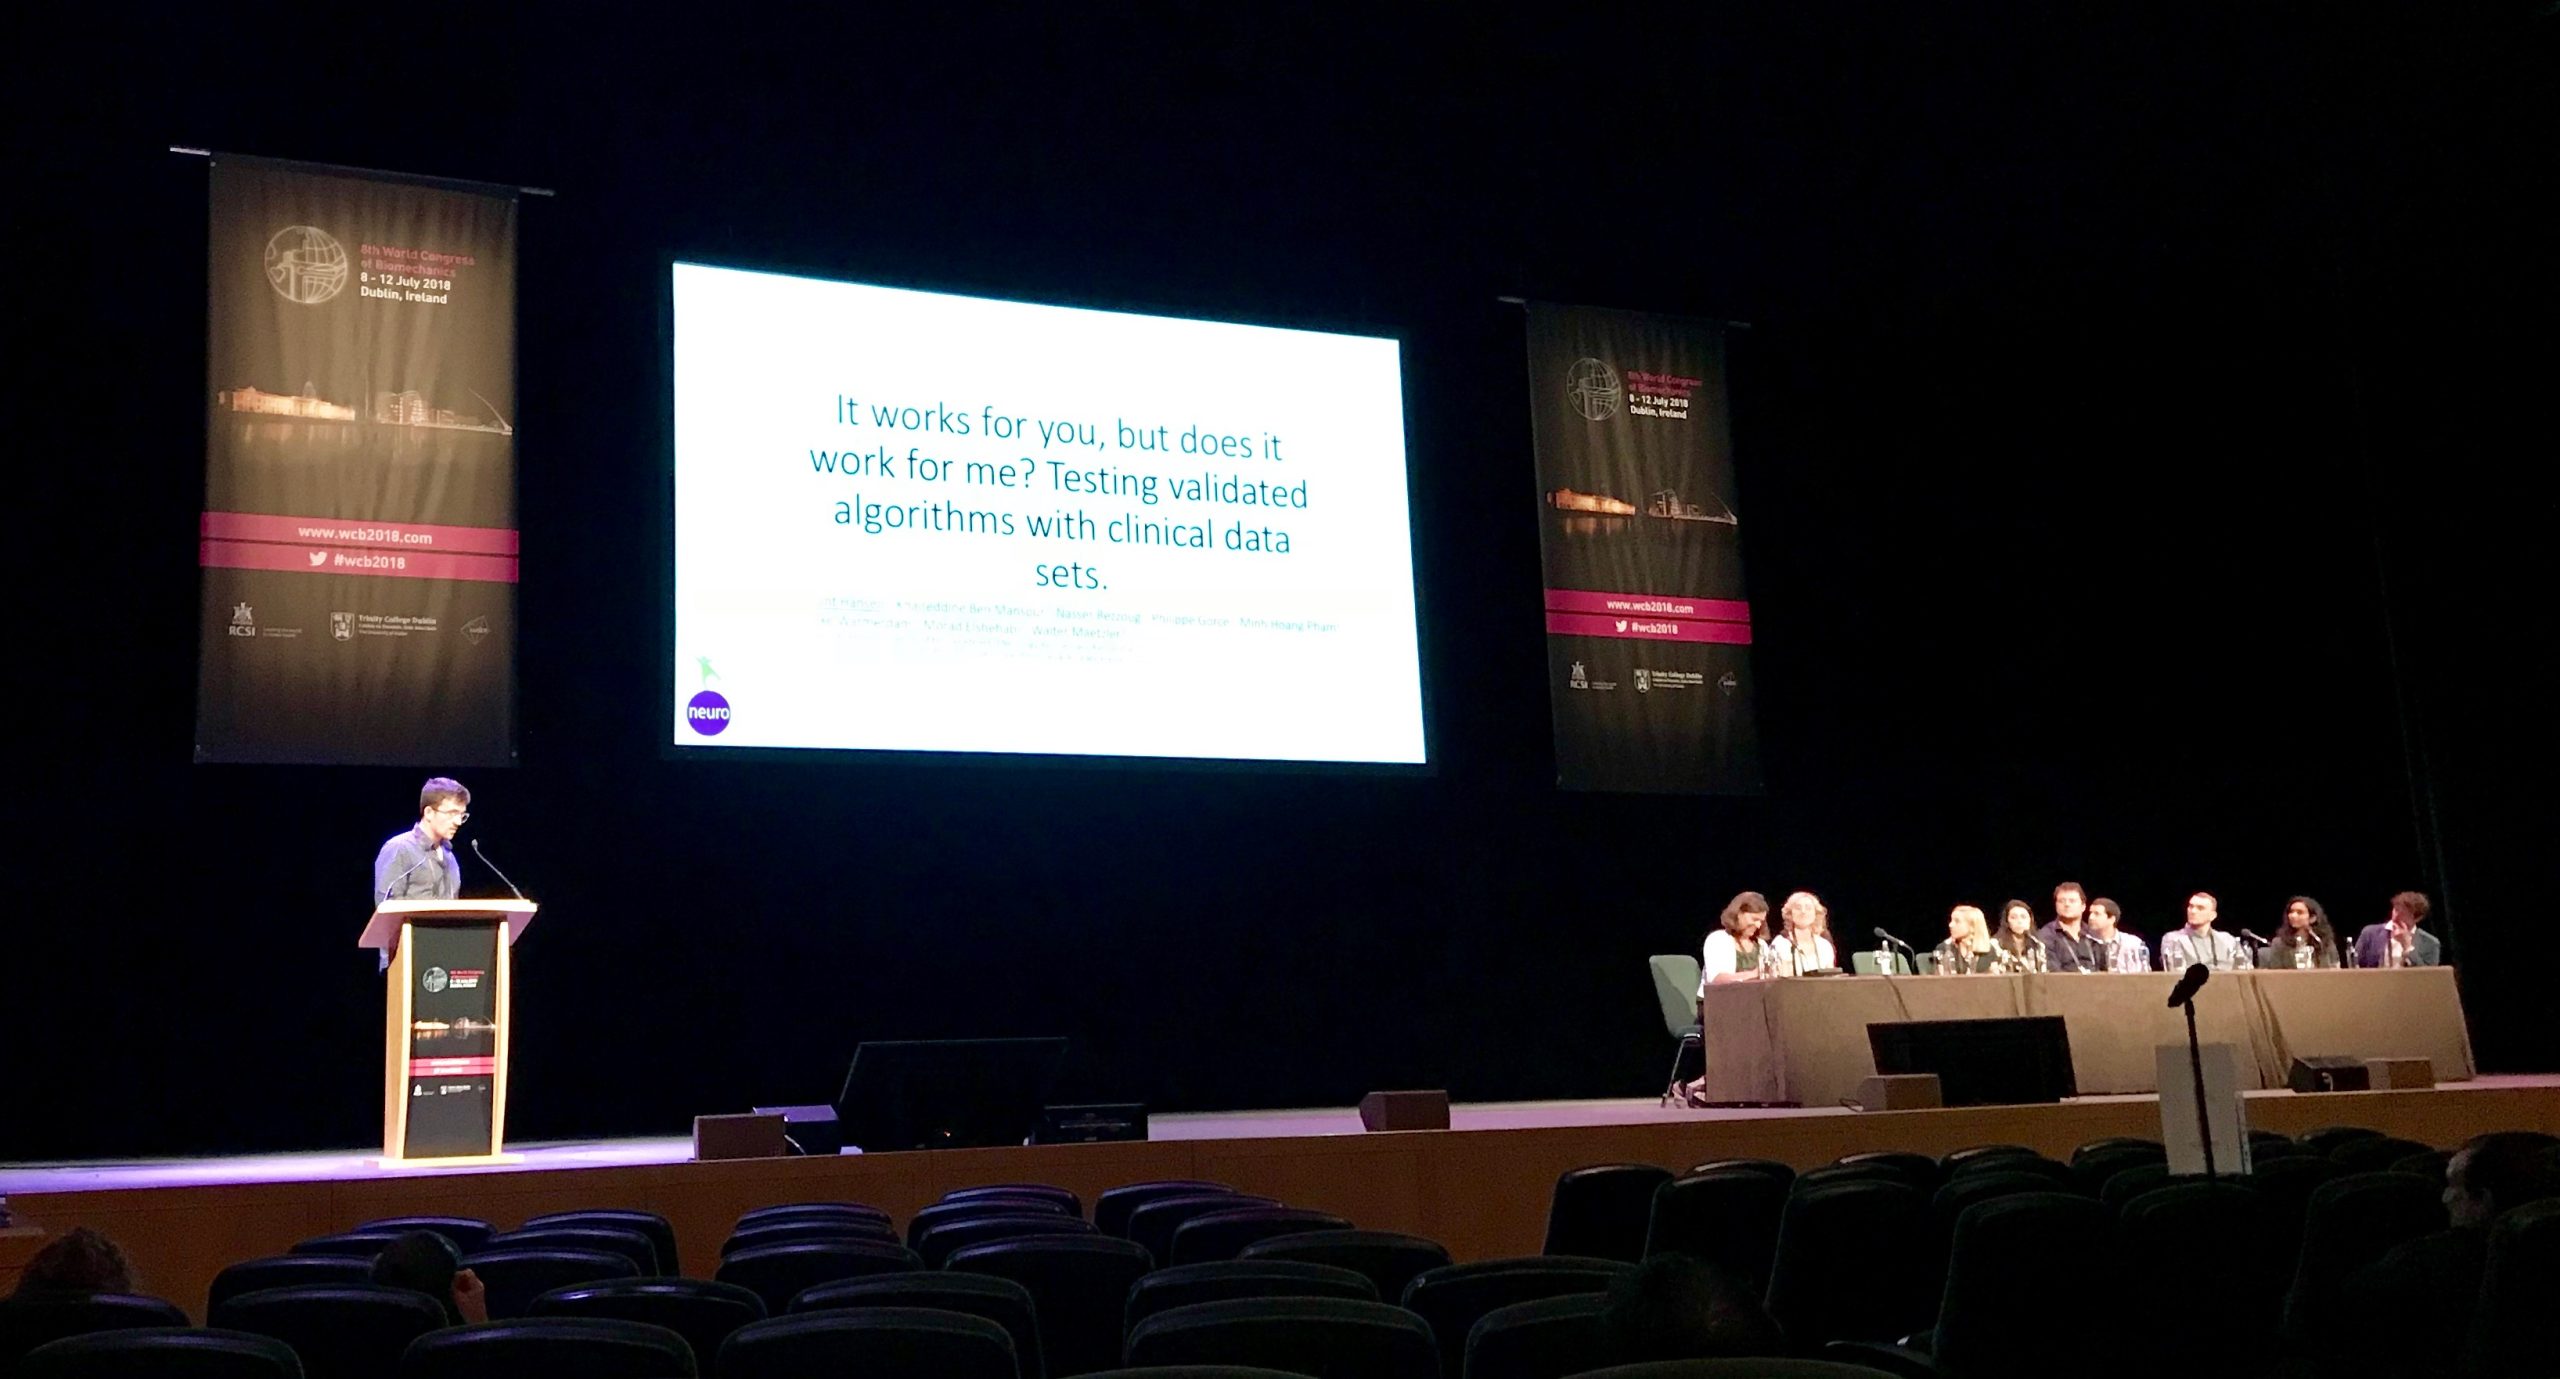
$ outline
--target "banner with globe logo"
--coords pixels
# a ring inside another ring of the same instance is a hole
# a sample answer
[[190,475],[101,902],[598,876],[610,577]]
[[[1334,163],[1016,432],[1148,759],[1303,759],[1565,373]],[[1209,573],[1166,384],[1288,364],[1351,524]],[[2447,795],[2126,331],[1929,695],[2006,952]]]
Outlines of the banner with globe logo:
[[504,189],[220,155],[210,168],[205,502],[200,524],[201,614],[196,759],[205,761],[469,766],[511,763],[515,756],[516,498],[516,192]]
[[1533,302],[1529,307],[1528,339],[1557,779],[1567,789],[1676,793],[1757,793],[1761,782],[1751,674],[1752,623],[1745,591],[1727,402],[1725,328],[1720,322]]

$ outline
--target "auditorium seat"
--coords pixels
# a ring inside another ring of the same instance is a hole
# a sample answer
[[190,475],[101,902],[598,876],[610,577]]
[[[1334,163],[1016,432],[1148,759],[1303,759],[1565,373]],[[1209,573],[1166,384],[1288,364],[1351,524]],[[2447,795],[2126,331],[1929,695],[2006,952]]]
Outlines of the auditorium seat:
[[542,1215],[526,1220],[520,1229],[530,1231],[539,1229],[599,1227],[635,1231],[650,1240],[656,1260],[656,1274],[681,1274],[682,1264],[677,1238],[671,1223],[659,1213],[625,1208],[585,1208]]
[[927,1268],[941,1268],[950,1255],[959,1249],[992,1241],[1047,1235],[1079,1235],[1096,1234],[1092,1226],[1081,1218],[1059,1214],[996,1215],[947,1221],[931,1229],[913,1246]]
[[1933,1195],[1930,1205],[1931,1226],[1930,1251],[1942,1270],[1952,1246],[1956,1226],[1965,1211],[1976,1203],[2019,1194],[2055,1191],[2053,1181],[2039,1174],[1981,1171],[1957,1176]]
[[208,1289],[208,1308],[239,1294],[273,1288],[370,1283],[374,1263],[370,1259],[342,1256],[312,1255],[288,1255],[242,1261],[225,1267],[215,1277]]
[[1134,1285],[1151,1271],[1153,1261],[1133,1242],[1096,1234],[1052,1235],[990,1242],[957,1249],[945,1260],[944,1269],[953,1274],[982,1274],[1012,1281],[1029,1292],[1040,1327],[1041,1353],[1051,1379],[1116,1367],[1122,1354],[1124,1310]]
[[1979,1164],[1988,1160],[2002,1158],[2043,1158],[2038,1152],[2025,1146],[2002,1143],[1995,1143],[1961,1148],[1941,1156],[1940,1165],[1943,1172],[1951,1173],[1962,1167]]
[[1870,1164],[1891,1169],[1901,1174],[1907,1183],[1924,1194],[1933,1191],[1941,1180],[1942,1172],[1936,1160],[1924,1154],[1902,1151],[1867,1151],[1840,1156],[1834,1163],[1838,1165]]
[[491,1240],[490,1251],[552,1250],[587,1251],[618,1255],[629,1261],[638,1276],[653,1276],[664,1272],[655,1246],[647,1236],[636,1230],[597,1226],[561,1226],[526,1229],[502,1233]]
[[379,1256],[403,1232],[383,1231],[357,1231],[317,1236],[298,1241],[289,1247],[289,1253],[362,1258],[369,1259]]
[[1810,1351],[1834,1340],[1891,1341],[1928,1326],[1936,1299],[1932,1290],[1938,1276],[1926,1199],[1920,1191],[1900,1181],[1843,1181],[1805,1186],[1802,1179],[1783,1207],[1766,1296],[1767,1308],[1797,1348]]
[[365,1221],[355,1228],[355,1234],[400,1234],[418,1230],[428,1230],[444,1236],[462,1253],[468,1254],[484,1248],[497,1232],[493,1224],[479,1218],[450,1215],[405,1215]]
[[2105,1184],[2116,1174],[2138,1166],[2167,1163],[2166,1149],[2156,1144],[2119,1144],[2100,1148],[2085,1148],[2075,1153],[2069,1166],[2079,1190],[2092,1197],[2102,1197]]
[[1431,1329],[1440,1352],[1444,1379],[1460,1379],[1467,1336],[1480,1318],[1506,1305],[1551,1297],[1603,1294],[1618,1280],[1632,1272],[1633,1265],[1617,1261],[1559,1256],[1532,1256],[1456,1263],[1418,1276],[1405,1288],[1403,1306],[1422,1317]]
[[904,1237],[910,1247],[918,1247],[925,1236],[942,1224],[984,1216],[1040,1214],[1071,1218],[1075,1217],[1064,1204],[1053,1198],[1038,1196],[992,1196],[954,1202],[943,1202],[920,1209],[909,1218]]
[[2000,1156],[1995,1158],[1965,1161],[1950,1171],[1945,1181],[1951,1184],[1963,1178],[1986,1173],[2039,1175],[2056,1191],[2083,1192],[2080,1179],[2067,1164],[2046,1157],[2032,1156]]
[[1128,1239],[1131,1213],[1149,1202],[1175,1197],[1200,1196],[1232,1193],[1233,1189],[1226,1184],[1203,1180],[1158,1180],[1121,1185],[1104,1191],[1096,1198],[1092,1219],[1099,1230],[1107,1235]]
[[657,1325],[603,1318],[545,1317],[489,1322],[434,1331],[413,1341],[400,1362],[397,1379],[687,1379],[701,1372],[691,1348],[680,1334]]
[[894,1245],[900,1242],[894,1231],[886,1222],[856,1217],[814,1217],[772,1221],[738,1229],[723,1242],[720,1252],[723,1258],[742,1249],[807,1241],[850,1240]]
[[2343,1145],[2355,1140],[2384,1137],[2382,1131],[2366,1127],[2348,1126],[2329,1126],[2311,1130],[2297,1137],[2298,1141],[2308,1149],[2325,1157]]
[[1473,1325],[1463,1344],[1462,1379],[1557,1379],[1583,1371],[1602,1350],[1602,1314],[1607,1298],[1597,1294],[1575,1294],[1508,1304],[1486,1314]]
[[[2145,1193],[2188,1179],[2172,1176],[2167,1163],[2138,1164],[2111,1175],[2100,1191],[2099,1200],[2111,1213],[2120,1215],[2126,1203]],[[2200,1176],[2191,1180],[2201,1181]]]
[[716,1280],[736,1284],[758,1294],[770,1314],[778,1315],[787,1310],[790,1300],[808,1287],[841,1279],[915,1270],[923,1266],[912,1250],[889,1242],[828,1241],[787,1243],[742,1250],[723,1259],[715,1274]]
[[2395,1162],[2414,1155],[2432,1152],[2431,1146],[2412,1140],[2388,1136],[2352,1139],[2329,1151],[2327,1157],[2344,1172],[2351,1173],[2389,1170]]
[[1148,1249],[1152,1258],[1161,1266],[1171,1263],[1172,1235],[1181,1225],[1196,1216],[1248,1206],[1279,1206],[1277,1199],[1225,1191],[1216,1193],[1164,1196],[1141,1204],[1133,1210],[1127,1221],[1127,1237]]
[[671,1277],[616,1280],[555,1289],[533,1298],[526,1315],[533,1317],[596,1318],[636,1322],[663,1327],[685,1337],[699,1364],[707,1369],[728,1335],[746,1324],[764,1319],[769,1312],[760,1296],[743,1286],[711,1280]]
[[1011,1341],[1022,1379],[1042,1379],[1047,1372],[1042,1357],[1040,1321],[1033,1297],[1013,1280],[983,1274],[921,1271],[836,1281],[806,1289],[791,1301],[789,1311],[794,1314],[861,1308],[935,1309],[983,1318],[1003,1327]]
[[2325,1159],[2308,1152],[2257,1162],[2247,1181],[2259,1191],[2271,1235],[2271,1242],[2281,1258],[2292,1259],[2298,1250],[2310,1197],[2319,1186],[2340,1176],[2340,1171]]
[[2428,1149],[2409,1154],[2386,1165],[2391,1171],[2411,1173],[2428,1178],[2441,1186],[2447,1177],[2451,1151]]
[[1086,1379],[1306,1379],[1306,1377],[1272,1369],[1234,1365],[1171,1365],[1150,1367],[1143,1369],[1115,1369],[1093,1373]]
[[2087,1142],[2075,1147],[2068,1161],[2075,1166],[2090,1154],[2126,1148],[2137,1148],[2161,1151],[2165,1160],[2165,1146],[2160,1140],[2134,1136],[2113,1136]]
[[552,1289],[640,1275],[629,1255],[589,1250],[522,1249],[497,1248],[464,1257],[462,1266],[472,1270],[483,1284],[488,1315],[493,1321],[523,1316],[534,1298]]
[[2560,1200],[2526,1204],[2502,1213],[2491,1227],[2485,1272],[2465,1346],[2465,1373],[2477,1375],[2560,1375],[2560,1329],[2552,1326],[2552,1302],[2560,1293]]
[[1642,1256],[1654,1192],[1674,1175],[1654,1165],[1614,1164],[1581,1167],[1561,1174],[1552,1191],[1544,1254],[1638,1261]]
[[1307,1297],[1379,1302],[1374,1282],[1364,1275],[1334,1266],[1279,1260],[1234,1260],[1157,1269],[1137,1279],[1128,1290],[1123,1313],[1122,1336],[1153,1315],[1199,1304],[1250,1298]]
[[1002,1325],[982,1317],[928,1308],[879,1307],[818,1311],[774,1318],[742,1328],[726,1341],[715,1365],[716,1379],[811,1379],[815,1376],[861,1376],[865,1379],[1018,1379],[1022,1374],[1010,1335]]
[[1382,1299],[1400,1298],[1410,1280],[1424,1272],[1451,1264],[1452,1256],[1445,1246],[1423,1237],[1393,1232],[1346,1229],[1330,1229],[1265,1237],[1245,1245],[1236,1258],[1278,1258],[1337,1265],[1371,1277]]
[[52,1341],[24,1355],[8,1373],[15,1379],[303,1379],[304,1369],[288,1345],[268,1337],[221,1330],[174,1326],[89,1333]]
[[882,1227],[893,1229],[889,1213],[866,1204],[840,1201],[815,1201],[775,1204],[753,1209],[741,1214],[732,1228],[735,1232],[767,1224],[813,1218],[836,1218],[851,1217],[877,1221]]
[[2346,1174],[2319,1185],[2309,1194],[2292,1281],[2283,1306],[2283,1341],[2290,1347],[2308,1354],[2339,1333],[2347,1279],[2398,1244],[2447,1228],[2448,1218],[2440,1187],[2422,1176],[2385,1172]]
[[1253,1365],[1333,1379],[1438,1379],[1439,1362],[1430,1328],[1418,1315],[1384,1303],[1295,1297],[1245,1299],[1197,1304],[1158,1313],[1137,1324],[1130,1333],[1127,1362],[1131,1367],[1211,1363]]
[[1727,1170],[1756,1172],[1772,1178],[1783,1184],[1791,1184],[1798,1173],[1789,1165],[1775,1160],[1756,1158],[1728,1158],[1708,1161],[1690,1167],[1684,1176],[1693,1177]]
[[1781,1214],[1790,1189],[1787,1181],[1747,1169],[1724,1169],[1694,1174],[1660,1186],[1653,1201],[1644,1251],[1645,1256],[1677,1251],[1708,1261],[1757,1291],[1764,1289],[1774,1253]]
[[1044,1184],[1022,1183],[1005,1183],[973,1186],[953,1189],[944,1193],[940,1202],[947,1203],[974,1200],[987,1197],[1041,1197],[1056,1201],[1071,1215],[1083,1216],[1083,1204],[1077,1195],[1066,1189]]
[[1246,1207],[1194,1217],[1175,1231],[1170,1264],[1187,1264],[1236,1259],[1247,1245],[1264,1238],[1313,1231],[1352,1229],[1353,1223],[1339,1216],[1310,1209],[1282,1207]]
[[10,1365],[37,1346],[66,1337],[110,1330],[185,1326],[188,1319],[182,1309],[162,1299],[138,1295],[78,1292],[20,1292],[0,1300],[0,1375],[8,1372]]
[[1800,1191],[1815,1187],[1848,1182],[1884,1182],[1914,1187],[1916,1191],[1927,1191],[1914,1184],[1906,1171],[1885,1164],[1840,1164],[1834,1163],[1807,1170],[1794,1180],[1791,1190]]
[[[2128,1348],[2121,1360],[2132,1374],[2255,1373],[2274,1360],[2276,1309],[2268,1305],[2285,1287],[2292,1261],[2276,1258],[2257,1189],[2232,1181],[2190,1180],[2160,1187],[2128,1202],[2116,1219],[2116,1276],[2167,1288],[2167,1295],[2152,1294],[2160,1324],[2128,1328],[2110,1340]],[[2218,1305],[2195,1308],[2177,1306],[2177,1299],[2218,1298]]]
[[366,1283],[272,1288],[238,1295],[211,1306],[206,1320],[211,1327],[271,1337],[288,1345],[298,1357],[308,1379],[375,1379],[393,1372],[410,1342],[451,1322],[443,1302],[414,1290]]
[[[1971,1205],[1958,1220],[1931,1349],[1938,1369],[1965,1379],[2040,1379],[2057,1371],[2082,1375],[2105,1372],[2112,1360],[2114,1332],[2101,1328],[2102,1345],[2092,1349],[2092,1318],[2084,1307],[2038,1305],[2039,1281],[2077,1290],[2085,1280],[2120,1278],[2110,1254],[2111,1225],[2102,1206],[2086,1197],[2050,1191],[1999,1197]],[[2141,1326],[2156,1325],[2161,1306],[2183,1302],[2172,1282],[2172,1298],[2142,1297]],[[2263,1299],[2208,1296],[2193,1300],[2210,1307],[2263,1307]]]
[[1643,1362],[1582,1371],[1575,1379],[1896,1379],[1895,1373],[1858,1364],[1819,1359],[1725,1359],[1719,1358]]

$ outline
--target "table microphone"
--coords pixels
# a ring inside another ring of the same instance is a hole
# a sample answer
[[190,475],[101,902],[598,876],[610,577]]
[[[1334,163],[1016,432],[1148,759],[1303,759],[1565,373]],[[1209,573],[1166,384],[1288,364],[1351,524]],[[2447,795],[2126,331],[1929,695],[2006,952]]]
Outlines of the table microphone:
[[2241,929],[2238,936],[2258,947],[2272,946],[2272,941],[2256,934],[2246,929]]
[[471,845],[476,857],[505,883],[520,901],[527,899],[524,894],[507,875],[485,856],[475,835]]
[[2168,1008],[2186,1007],[2211,976],[2211,969],[2200,962],[2188,967],[2170,994],[2166,1003]]

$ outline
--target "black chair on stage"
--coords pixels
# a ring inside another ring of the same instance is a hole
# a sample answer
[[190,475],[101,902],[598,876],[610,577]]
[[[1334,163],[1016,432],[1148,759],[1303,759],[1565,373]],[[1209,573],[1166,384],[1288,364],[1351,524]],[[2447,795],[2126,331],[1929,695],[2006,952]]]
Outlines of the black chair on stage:
[[1170,1263],[1187,1264],[1236,1259],[1247,1246],[1262,1239],[1305,1232],[1350,1230],[1354,1223],[1339,1216],[1311,1209],[1280,1207],[1249,1207],[1194,1217],[1175,1231]]
[[1134,1285],[1152,1270],[1152,1261],[1136,1243],[1095,1233],[1087,1235],[1053,1235],[988,1242],[955,1250],[943,1263],[946,1275],[978,1274],[1011,1281],[1028,1292],[1039,1320],[1040,1354],[1052,1379],[1116,1367],[1122,1354],[1124,1310]]
[[2432,1147],[2421,1142],[2389,1136],[2353,1139],[2331,1150],[2327,1157],[2344,1172],[2353,1173],[2390,1170],[2396,1162],[2416,1155],[2432,1153]]
[[2187,1180],[2150,1191],[2126,1203],[2116,1220],[2116,1270],[2120,1278],[2175,1281],[2173,1291],[2182,1297],[2217,1300],[2200,1308],[2165,1307],[2157,1325],[2129,1328],[2108,1342],[2128,1348],[2120,1362],[2130,1374],[2258,1373],[2275,1361],[2275,1313],[2265,1302],[2282,1294],[2291,1264],[2273,1255],[2258,1191],[2234,1181]]
[[498,1231],[492,1223],[478,1218],[452,1215],[405,1215],[365,1221],[355,1228],[355,1234],[401,1234],[417,1230],[427,1230],[445,1236],[460,1253],[469,1254],[485,1248]]
[[827,1217],[771,1221],[737,1229],[722,1243],[721,1254],[724,1259],[740,1250],[770,1245],[815,1241],[847,1240],[897,1245],[900,1239],[887,1223],[852,1217]]
[[664,1273],[654,1243],[638,1230],[590,1226],[562,1226],[518,1230],[497,1235],[488,1248],[493,1251],[585,1251],[618,1255],[630,1262],[637,1276],[653,1276]]
[[1502,1307],[1546,1298],[1603,1294],[1635,1267],[1625,1262],[1560,1256],[1530,1256],[1455,1264],[1420,1274],[1405,1288],[1403,1306],[1423,1318],[1431,1329],[1440,1354],[1444,1379],[1460,1379],[1467,1339],[1477,1321]]
[[744,1230],[768,1224],[817,1218],[843,1219],[847,1218],[872,1220],[894,1231],[889,1213],[865,1204],[837,1201],[776,1204],[753,1209],[742,1214],[733,1225],[733,1231]]
[[940,1268],[956,1250],[993,1241],[1052,1235],[1078,1236],[1098,1234],[1090,1224],[1078,1217],[1055,1214],[1000,1214],[946,1221],[929,1230],[913,1247],[928,1268]]
[[1278,1200],[1267,1197],[1231,1192],[1180,1194],[1160,1197],[1138,1204],[1127,1219],[1127,1237],[1147,1249],[1160,1266],[1171,1263],[1173,1233],[1184,1223],[1197,1216],[1249,1206],[1280,1206]]
[[1009,1183],[962,1187],[945,1192],[940,1202],[945,1204],[989,1198],[1030,1197],[1046,1198],[1061,1204],[1069,1215],[1083,1216],[1083,1204],[1076,1194],[1066,1189],[1044,1184]]
[[1725,1169],[1691,1175],[1660,1186],[1654,1197],[1644,1249],[1645,1256],[1678,1251],[1705,1260],[1758,1291],[1765,1288],[1776,1245],[1781,1214],[1790,1191],[1789,1181],[1746,1169]]
[[466,1256],[461,1263],[482,1281],[488,1316],[494,1321],[524,1316],[533,1298],[557,1288],[639,1276],[639,1271],[626,1254],[584,1250],[520,1249],[500,1248]]
[[1607,1298],[1597,1294],[1578,1294],[1507,1304],[1478,1319],[1463,1342],[1462,1379],[1559,1379],[1585,1370],[1602,1350],[1601,1318]]
[[452,1324],[443,1302],[410,1289],[364,1284],[281,1287],[240,1294],[210,1307],[207,1320],[212,1327],[274,1338],[288,1345],[298,1356],[308,1379],[376,1379],[393,1371],[409,1344],[420,1336]]
[[183,1310],[166,1300],[138,1295],[78,1292],[22,1292],[0,1299],[0,1374],[5,1374],[16,1360],[40,1345],[68,1337],[111,1330],[186,1326],[188,1320]]
[[1384,1303],[1294,1297],[1245,1299],[1197,1304],[1158,1313],[1136,1324],[1130,1333],[1127,1363],[1132,1367],[1178,1364],[1232,1364],[1260,1366],[1330,1379],[1438,1379],[1440,1364],[1430,1328],[1418,1315]]
[[1304,1297],[1379,1302],[1374,1281],[1356,1272],[1334,1266],[1282,1260],[1235,1260],[1162,1268],[1141,1276],[1128,1290],[1122,1320],[1123,1338],[1143,1321],[1158,1314],[1205,1303],[1258,1298]]
[[1011,1337],[1002,1325],[978,1316],[924,1308],[879,1307],[829,1310],[779,1317],[742,1328],[724,1344],[715,1367],[718,1379],[803,1379],[823,1375],[876,1376],[880,1379],[1019,1379],[1021,1371]]
[[727,1337],[739,1328],[768,1316],[767,1306],[756,1293],[739,1285],[704,1279],[657,1277],[619,1280],[554,1289],[532,1300],[527,1316],[600,1319],[636,1322],[665,1328],[684,1337],[700,1365],[707,1366]]
[[1927,1199],[1919,1190],[1899,1181],[1847,1181],[1798,1187],[1785,1204],[1767,1286],[1766,1306],[1798,1350],[1810,1351],[1835,1340],[1891,1341],[1928,1326],[1936,1300],[1937,1261]]
[[2291,1286],[2285,1295],[2281,1338],[2285,1347],[2305,1353],[2342,1354],[2353,1338],[2339,1334],[2349,1278],[2399,1244],[2448,1228],[2448,1218],[2440,1186],[2421,1176],[2386,1172],[2345,1174],[2321,1184],[2309,1194]]
[[286,1255],[236,1262],[219,1271],[208,1288],[208,1309],[229,1298],[262,1289],[371,1283],[373,1262],[365,1258],[319,1255]]
[[1784,1185],[1791,1185],[1797,1175],[1796,1169],[1787,1164],[1774,1160],[1744,1157],[1708,1161],[1690,1167],[1684,1176],[1694,1177],[1714,1172],[1729,1171],[1749,1171],[1769,1176]]
[[1451,1252],[1438,1242],[1404,1233],[1344,1229],[1266,1236],[1247,1245],[1235,1256],[1240,1259],[1273,1258],[1334,1265],[1365,1274],[1376,1284],[1381,1299],[1400,1298],[1410,1281],[1424,1272],[1452,1264]]
[[1008,1196],[988,1196],[959,1201],[946,1201],[920,1209],[909,1218],[904,1238],[911,1247],[919,1247],[928,1234],[945,1224],[987,1216],[1052,1215],[1069,1219],[1078,1219],[1064,1204],[1053,1198],[1041,1196],[1012,1195]]
[[636,1322],[599,1318],[545,1317],[482,1323],[434,1331],[414,1341],[401,1359],[397,1379],[688,1379],[700,1372],[695,1354],[681,1335],[667,1328]]
[[295,1242],[288,1250],[293,1254],[321,1255],[370,1259],[378,1256],[405,1232],[365,1230],[324,1235]]
[[2089,1196],[2102,1198],[2105,1185],[2117,1174],[2139,1167],[2167,1164],[2166,1149],[2157,1145],[2125,1144],[2076,1152],[2070,1168],[2079,1190]]
[[1994,1159],[2017,1158],[2043,1158],[2041,1154],[2029,1147],[2003,1143],[1968,1146],[1948,1153],[1940,1157],[1940,1166],[1943,1173],[1952,1174],[1960,1169],[1981,1164]]
[[272,1338],[229,1331],[187,1327],[152,1327],[83,1334],[49,1342],[24,1355],[8,1373],[15,1379],[303,1379],[305,1371],[290,1346]]
[[1044,1364],[1040,1314],[1029,1291],[1011,1280],[984,1274],[922,1271],[837,1281],[806,1289],[791,1302],[791,1314],[862,1308],[935,1309],[983,1318],[1002,1327],[1010,1338],[1022,1379],[1040,1379],[1048,1372]]
[[680,1273],[682,1266],[678,1241],[671,1223],[659,1213],[627,1208],[588,1208],[541,1215],[525,1220],[521,1231],[596,1227],[634,1231],[647,1238],[653,1249],[657,1267],[654,1272],[671,1275]]
[[1655,1191],[1674,1176],[1654,1165],[1616,1164],[1581,1167],[1561,1174],[1553,1189],[1543,1254],[1636,1261],[1641,1259]]
[[761,1297],[769,1313],[777,1316],[786,1311],[792,1298],[808,1287],[843,1279],[909,1271],[924,1267],[916,1254],[904,1247],[885,1242],[820,1241],[764,1246],[739,1251],[722,1260],[714,1279],[744,1287]]
[[2366,1127],[2350,1126],[2330,1126],[2314,1129],[2297,1137],[2298,1142],[2314,1153],[2327,1157],[2340,1147],[2358,1139],[2383,1138],[2383,1131]]
[[1836,1165],[1872,1165],[1891,1169],[1901,1174],[1909,1185],[1925,1194],[1935,1190],[1944,1174],[1936,1160],[1928,1155],[1902,1151],[1868,1151],[1844,1155],[1834,1161]]
[[1106,1190],[1096,1198],[1092,1219],[1099,1230],[1106,1235],[1128,1238],[1130,1217],[1136,1209],[1150,1202],[1176,1197],[1232,1194],[1234,1190],[1226,1184],[1203,1180],[1157,1180],[1123,1185]]
[[2491,1228],[2484,1274],[2465,1345],[2465,1373],[2481,1375],[2560,1375],[2560,1334],[2551,1325],[2551,1300],[2560,1294],[2560,1201],[2542,1201],[2504,1211]]

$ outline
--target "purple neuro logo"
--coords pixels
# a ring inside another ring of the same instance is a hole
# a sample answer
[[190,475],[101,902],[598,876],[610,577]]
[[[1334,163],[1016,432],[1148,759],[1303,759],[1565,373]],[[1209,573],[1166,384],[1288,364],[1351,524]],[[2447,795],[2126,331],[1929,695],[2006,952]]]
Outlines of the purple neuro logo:
[[731,718],[731,707],[723,695],[715,691],[705,690],[692,697],[684,711],[685,722],[697,733],[706,736],[716,736],[728,726]]

